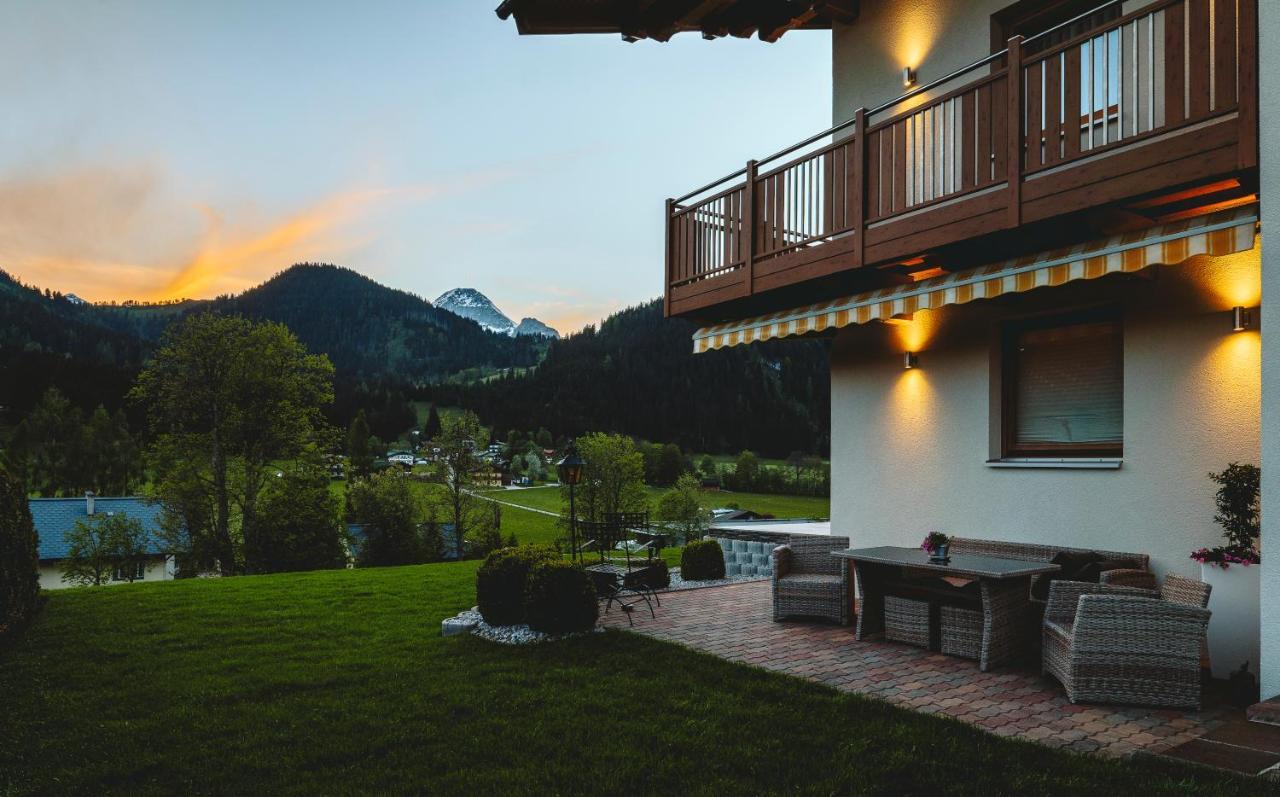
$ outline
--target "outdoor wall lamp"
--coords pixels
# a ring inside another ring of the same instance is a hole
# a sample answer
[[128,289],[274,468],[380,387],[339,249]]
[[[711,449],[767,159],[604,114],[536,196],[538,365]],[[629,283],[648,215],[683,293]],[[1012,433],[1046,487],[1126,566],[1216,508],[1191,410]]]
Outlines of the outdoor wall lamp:
[[904,88],[910,88],[915,85],[917,78],[916,70],[909,66],[904,66],[902,74]]
[[909,351],[904,353],[903,362],[903,366],[906,371],[918,367],[918,354]]
[[1247,329],[1251,326],[1252,320],[1250,311],[1242,306],[1235,306],[1232,311],[1233,325],[1232,330],[1236,332],[1243,331]]

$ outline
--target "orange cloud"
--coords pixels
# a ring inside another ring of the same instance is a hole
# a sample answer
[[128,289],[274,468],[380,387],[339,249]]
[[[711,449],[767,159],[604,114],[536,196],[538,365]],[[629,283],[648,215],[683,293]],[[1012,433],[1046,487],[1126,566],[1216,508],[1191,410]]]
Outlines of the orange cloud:
[[368,241],[370,234],[360,223],[377,210],[393,204],[424,200],[485,185],[506,176],[500,172],[477,173],[438,183],[390,188],[358,188],[333,194],[283,218],[263,218],[259,212],[241,210],[232,220],[208,206],[174,199],[166,194],[157,170],[142,166],[125,169],[79,169],[33,179],[0,181],[0,266],[28,283],[72,292],[92,301],[200,298],[244,290],[297,261],[342,259]]

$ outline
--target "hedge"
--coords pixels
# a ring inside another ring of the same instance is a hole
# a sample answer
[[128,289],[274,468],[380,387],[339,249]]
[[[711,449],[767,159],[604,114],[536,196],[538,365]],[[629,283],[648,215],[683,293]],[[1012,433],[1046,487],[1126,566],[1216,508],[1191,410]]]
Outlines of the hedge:
[[17,478],[0,467],[0,638],[23,626],[34,615],[39,603],[38,540],[30,512],[25,488]]
[[722,547],[716,540],[703,540],[689,543],[683,550],[681,556],[681,578],[686,581],[709,580],[725,578],[725,566]]
[[596,591],[589,575],[580,567],[566,560],[538,562],[529,572],[526,590],[526,616],[531,629],[548,633],[560,633],[591,630],[597,622],[599,610]]
[[525,604],[526,580],[531,567],[541,562],[560,560],[560,554],[550,546],[536,545],[527,545],[514,547],[501,548],[490,553],[482,566],[478,569],[476,578],[478,607],[486,623],[497,626],[513,625],[525,622]]

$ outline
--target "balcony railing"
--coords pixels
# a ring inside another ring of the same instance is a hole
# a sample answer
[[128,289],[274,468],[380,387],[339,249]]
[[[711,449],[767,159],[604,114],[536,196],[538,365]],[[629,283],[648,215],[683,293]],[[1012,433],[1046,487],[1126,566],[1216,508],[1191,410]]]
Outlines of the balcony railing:
[[667,311],[673,314],[695,313],[722,303],[871,263],[887,263],[961,240],[1221,174],[1254,168],[1257,155],[1256,0],[1161,0],[1089,32],[1048,47],[1040,39],[1033,56],[1024,57],[1024,40],[1012,38],[1008,48],[874,109],[858,111],[851,119],[667,204]]

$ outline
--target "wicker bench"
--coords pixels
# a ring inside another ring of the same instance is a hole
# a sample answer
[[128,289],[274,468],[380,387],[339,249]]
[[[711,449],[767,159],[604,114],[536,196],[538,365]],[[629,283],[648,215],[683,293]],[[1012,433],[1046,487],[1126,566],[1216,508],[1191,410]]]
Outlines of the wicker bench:
[[[1158,586],[1155,577],[1150,571],[1149,556],[1143,553],[1120,552],[1086,548],[1080,548],[966,538],[951,538],[950,545],[950,554],[980,555],[1039,562],[1050,562],[1058,553],[1099,554],[1105,559],[1131,562],[1135,567],[1103,571],[1098,583],[1120,586],[1154,589]],[[1047,577],[1042,575],[1032,578],[1033,593],[1038,583]]]

